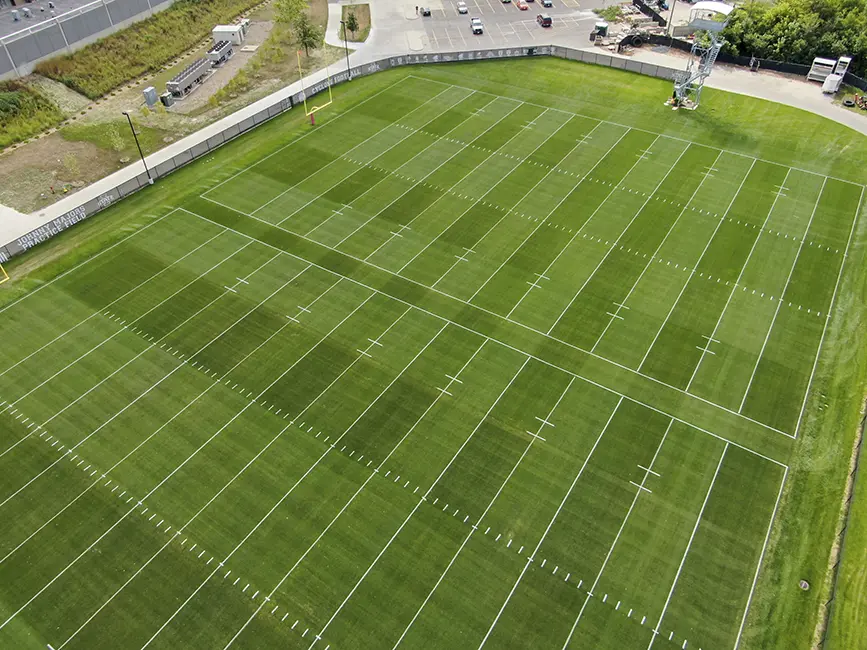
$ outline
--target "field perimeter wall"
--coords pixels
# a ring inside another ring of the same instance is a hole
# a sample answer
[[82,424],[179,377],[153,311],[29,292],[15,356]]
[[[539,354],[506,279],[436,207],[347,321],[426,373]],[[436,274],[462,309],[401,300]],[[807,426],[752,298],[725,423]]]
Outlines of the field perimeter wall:
[[[160,178],[219,147],[264,122],[288,110],[305,98],[302,92],[287,93],[284,89],[158,152],[150,156],[152,177]],[[577,50],[559,46],[515,47],[430,54],[391,56],[351,68],[352,77],[366,76],[380,71],[407,65],[467,61],[494,60],[532,56],[551,56],[621,69],[645,75],[673,80],[675,69],[612,56],[594,51]],[[85,188],[65,201],[81,197],[81,203],[36,228],[0,246],[0,264],[41,243],[81,221],[108,207],[120,199],[148,185],[148,177],[139,162],[113,175],[119,182],[97,193],[91,188]],[[329,80],[325,79],[305,89],[308,98],[328,88]],[[332,85],[346,81],[349,75],[344,71],[332,76],[330,81]],[[143,170],[136,175],[130,170],[137,167]]]

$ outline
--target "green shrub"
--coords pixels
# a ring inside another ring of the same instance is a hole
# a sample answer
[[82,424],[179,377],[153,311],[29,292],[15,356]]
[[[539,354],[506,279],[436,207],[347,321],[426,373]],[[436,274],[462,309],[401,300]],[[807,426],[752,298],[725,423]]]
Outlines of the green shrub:
[[92,99],[97,99],[123,83],[149,72],[154,72],[207,36],[214,25],[227,22],[245,10],[258,4],[262,0],[180,0],[169,8],[131,26],[96,42],[72,54],[51,59],[36,65],[36,72],[60,82]]
[[3,127],[0,131],[0,150],[12,144],[25,140],[31,136],[55,125],[63,120],[64,116],[61,110],[51,101],[34,89],[16,81],[0,82],[0,123]]

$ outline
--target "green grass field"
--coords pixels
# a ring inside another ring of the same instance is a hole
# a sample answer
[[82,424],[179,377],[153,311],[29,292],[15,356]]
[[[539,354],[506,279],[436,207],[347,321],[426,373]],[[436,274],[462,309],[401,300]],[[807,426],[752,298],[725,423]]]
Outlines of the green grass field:
[[[562,62],[520,62],[405,70],[353,82],[310,130],[297,114],[281,117],[82,226],[110,229],[94,256],[48,261],[51,281],[36,283],[23,272],[0,311],[0,544],[0,646],[19,648],[594,648],[806,647],[815,621],[815,604],[779,576],[824,569],[833,522],[843,483],[809,492],[820,413],[832,395],[825,360],[845,350],[840,324],[862,308],[848,300],[851,263],[862,264],[858,220],[864,189],[857,179],[837,178],[836,151],[781,146],[793,123],[748,133],[725,132],[724,94],[708,92],[705,112],[671,114],[662,107],[664,82]],[[554,93],[554,74],[579,86],[601,75],[634,91],[635,105],[660,108],[656,125],[624,104],[614,109]],[[858,407],[853,373],[844,396],[827,412],[847,423]],[[846,442],[824,478],[846,475]],[[804,548],[820,548],[806,565],[793,565]],[[797,523],[808,527],[781,540],[779,529]],[[546,65],[554,72],[509,85]]]

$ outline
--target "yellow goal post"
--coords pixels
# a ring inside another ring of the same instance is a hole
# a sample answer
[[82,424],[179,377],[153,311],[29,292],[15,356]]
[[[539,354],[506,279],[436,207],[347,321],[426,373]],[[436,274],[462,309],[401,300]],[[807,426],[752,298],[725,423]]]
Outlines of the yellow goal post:
[[1,263],[0,266],[0,285],[10,280],[10,278],[5,270],[2,265]]
[[305,114],[308,117],[312,115],[316,112],[329,106],[333,100],[329,67],[326,64],[325,68],[328,82],[328,101],[322,105],[318,105],[308,108],[307,98],[307,94],[304,88],[303,78],[303,74],[300,55],[300,50],[298,50],[297,55],[299,74],[299,78],[302,83],[302,92]]

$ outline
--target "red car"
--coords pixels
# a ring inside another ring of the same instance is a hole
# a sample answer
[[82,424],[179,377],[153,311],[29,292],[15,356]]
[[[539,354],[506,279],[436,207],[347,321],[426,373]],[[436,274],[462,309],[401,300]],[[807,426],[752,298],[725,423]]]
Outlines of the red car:
[[524,11],[529,9],[528,4],[523,0],[516,0],[518,1],[514,4],[519,10]]

